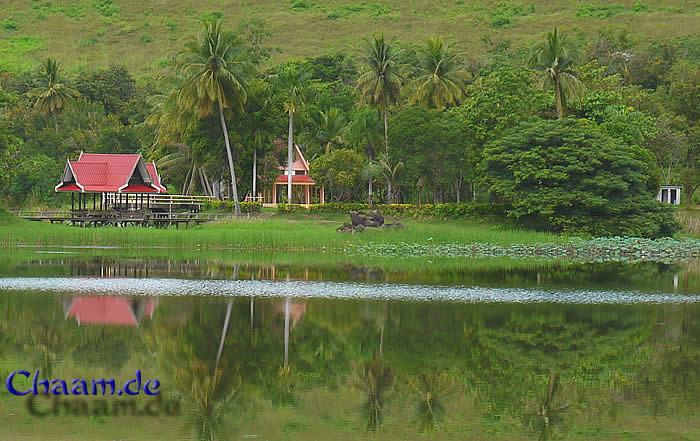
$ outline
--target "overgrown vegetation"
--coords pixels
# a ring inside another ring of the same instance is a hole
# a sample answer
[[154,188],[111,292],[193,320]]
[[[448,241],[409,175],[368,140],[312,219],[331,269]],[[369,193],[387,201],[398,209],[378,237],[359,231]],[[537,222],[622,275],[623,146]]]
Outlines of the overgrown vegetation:
[[[181,42],[161,60],[162,76],[135,76],[136,71],[120,65],[70,73],[75,60],[47,60],[42,68],[10,70],[0,78],[0,178],[9,183],[0,190],[0,198],[9,205],[42,207],[62,205],[52,188],[67,159],[86,149],[96,152],[141,152],[157,162],[170,191],[233,197],[234,202],[253,196],[254,173],[258,193],[267,193],[297,143],[311,164],[311,177],[326,188],[326,200],[332,203],[373,204],[404,204],[435,208],[417,208],[410,216],[487,217],[502,214],[519,225],[546,230],[653,237],[673,234],[677,228],[671,208],[653,201],[658,184],[683,184],[685,202],[691,205],[700,181],[699,66],[691,56],[696,36],[640,41],[619,26],[588,34],[560,28],[530,36],[538,43],[518,45],[487,38],[485,54],[466,53],[463,41],[426,35],[417,45],[378,34],[358,42],[357,50],[276,64],[273,32],[261,18],[243,18],[235,25],[227,24],[222,8],[186,9],[185,16],[207,22],[197,38]],[[334,22],[345,23],[364,15],[365,22],[382,21],[384,10],[371,3],[294,2],[283,5],[288,14],[324,16],[335,10]],[[507,18],[510,28],[552,10],[542,3],[499,2],[493,9],[477,11]],[[185,32],[180,21],[167,17],[127,31],[146,45],[160,40],[153,23],[161,23],[165,34]],[[102,23],[95,46],[129,6],[101,0],[82,10],[98,10]],[[642,16],[656,7],[625,6],[624,15]],[[41,3],[41,14],[65,14],[63,7]],[[280,186],[279,203],[302,202],[297,192],[290,201]],[[591,20],[604,5],[596,3],[582,15]],[[389,15],[399,12],[398,20],[404,20],[404,10],[387,2]]]

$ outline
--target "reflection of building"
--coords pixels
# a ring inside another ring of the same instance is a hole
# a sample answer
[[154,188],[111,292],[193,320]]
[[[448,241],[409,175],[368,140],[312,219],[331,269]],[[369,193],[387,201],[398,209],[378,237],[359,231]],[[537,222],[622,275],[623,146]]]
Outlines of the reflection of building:
[[152,298],[137,298],[106,296],[88,296],[86,297],[75,297],[64,300],[64,311],[66,318],[75,318],[78,324],[95,324],[129,326],[137,326],[146,317],[151,318],[157,305],[157,300]]
[[661,202],[667,203],[673,205],[680,205],[682,186],[666,185],[661,186],[657,195],[657,199]]
[[291,328],[294,328],[297,323],[304,317],[307,308],[306,303],[304,300],[292,302],[287,299],[275,304],[274,309],[276,317],[282,316],[283,318],[287,313],[291,323]]

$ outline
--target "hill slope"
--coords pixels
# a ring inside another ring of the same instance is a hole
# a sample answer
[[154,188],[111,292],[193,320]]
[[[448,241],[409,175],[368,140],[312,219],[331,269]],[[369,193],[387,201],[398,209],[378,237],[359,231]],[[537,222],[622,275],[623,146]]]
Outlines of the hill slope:
[[697,37],[700,29],[700,0],[572,1],[403,0],[364,0],[356,1],[334,0],[151,0],[78,0],[70,2],[55,0],[5,0],[0,22],[0,70],[21,71],[32,67],[49,54],[58,58],[70,71],[120,63],[137,73],[153,73],[166,67],[170,56],[181,47],[182,40],[200,30],[198,22],[204,16],[222,16],[226,23],[234,25],[242,19],[263,19],[272,33],[268,43],[274,48],[273,62],[337,51],[355,52],[366,36],[382,31],[388,36],[411,42],[422,42],[428,34],[452,37],[468,52],[478,54],[485,49],[484,39],[509,40],[516,45],[525,44],[556,26],[591,34],[604,27],[625,28],[634,40],[641,41],[657,38]]

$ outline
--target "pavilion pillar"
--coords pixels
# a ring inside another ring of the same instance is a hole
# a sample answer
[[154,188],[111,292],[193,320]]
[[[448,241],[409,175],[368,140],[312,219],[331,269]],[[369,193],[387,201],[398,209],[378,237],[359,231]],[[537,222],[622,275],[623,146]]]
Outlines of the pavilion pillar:
[[96,209],[96,193],[93,193],[93,211],[97,210]]
[[71,192],[71,211],[75,211],[75,193]]
[[305,187],[305,197],[306,205],[309,206],[310,204],[310,187],[311,186],[307,185]]
[[277,204],[277,185],[278,184],[274,183],[272,189],[272,202],[273,204]]

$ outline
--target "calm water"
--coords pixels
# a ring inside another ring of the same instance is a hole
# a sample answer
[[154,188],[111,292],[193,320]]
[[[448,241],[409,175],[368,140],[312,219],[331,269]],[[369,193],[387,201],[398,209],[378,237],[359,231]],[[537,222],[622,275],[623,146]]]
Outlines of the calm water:
[[477,440],[700,440],[700,278],[697,264],[589,265],[518,268],[481,267],[469,270],[402,273],[356,267],[326,268],[243,264],[195,259],[157,260],[41,255],[0,265],[0,369],[3,379],[15,369],[40,370],[43,378],[130,378],[137,369],[162,383],[161,399],[116,397],[82,400],[78,397],[29,400],[0,392],[0,440],[277,440],[432,439]]

